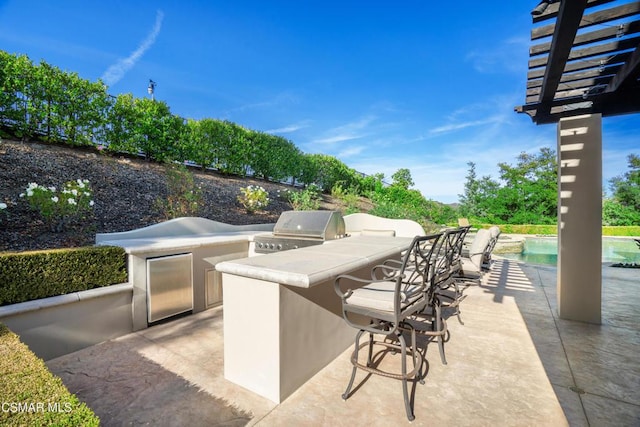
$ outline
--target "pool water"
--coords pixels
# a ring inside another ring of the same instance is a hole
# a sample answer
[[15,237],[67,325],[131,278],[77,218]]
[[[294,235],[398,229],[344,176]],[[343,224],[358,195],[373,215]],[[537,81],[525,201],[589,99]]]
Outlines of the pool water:
[[[557,265],[557,238],[530,237],[525,240],[523,252],[519,254],[500,254],[500,256],[529,263],[553,265]],[[602,262],[623,263],[640,263],[640,250],[633,239],[609,238],[603,238],[602,249]]]

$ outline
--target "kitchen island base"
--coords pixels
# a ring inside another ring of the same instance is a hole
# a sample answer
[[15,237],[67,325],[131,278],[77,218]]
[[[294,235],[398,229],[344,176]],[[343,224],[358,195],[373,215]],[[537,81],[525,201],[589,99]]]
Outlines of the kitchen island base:
[[333,283],[309,288],[297,288],[266,281],[227,274],[223,274],[224,312],[224,375],[226,379],[244,387],[277,403],[281,402],[324,367],[332,361],[353,343],[356,331],[347,325],[340,313],[339,300],[333,289]]
[[[411,238],[358,236],[328,242],[322,245],[219,263],[215,266],[222,274],[224,301],[224,372],[225,378],[277,403],[281,402],[352,345],[357,331],[346,323],[342,315],[342,303],[334,289],[335,278],[342,273],[362,278],[370,278],[372,267],[389,258],[399,259],[401,251],[407,248],[411,242]],[[353,288],[363,285],[354,283],[344,285]]]

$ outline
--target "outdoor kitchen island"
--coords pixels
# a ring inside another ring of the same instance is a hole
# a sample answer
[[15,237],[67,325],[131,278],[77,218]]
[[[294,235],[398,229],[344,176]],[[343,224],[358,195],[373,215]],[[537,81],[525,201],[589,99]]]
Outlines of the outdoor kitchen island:
[[369,279],[372,266],[391,258],[399,259],[400,252],[408,247],[413,239],[406,237],[374,236],[362,235],[328,241],[321,245],[216,263],[214,259],[210,261],[222,275],[224,302],[224,377],[278,404],[284,400],[352,344],[357,331],[347,325],[341,314],[341,302],[334,290],[334,279],[342,273]]

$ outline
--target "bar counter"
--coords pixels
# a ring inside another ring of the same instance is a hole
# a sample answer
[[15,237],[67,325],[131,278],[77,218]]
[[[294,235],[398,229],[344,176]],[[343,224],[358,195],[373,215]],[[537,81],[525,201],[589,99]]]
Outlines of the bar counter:
[[[225,378],[277,403],[281,402],[351,345],[357,331],[347,325],[341,314],[341,302],[334,290],[333,284],[337,275],[348,274],[369,279],[371,267],[387,259],[399,259],[400,252],[409,246],[413,239],[406,237],[354,236],[326,242],[322,245],[216,263],[215,268],[222,273],[224,317],[224,372]],[[348,379],[349,372],[345,372],[345,383]]]

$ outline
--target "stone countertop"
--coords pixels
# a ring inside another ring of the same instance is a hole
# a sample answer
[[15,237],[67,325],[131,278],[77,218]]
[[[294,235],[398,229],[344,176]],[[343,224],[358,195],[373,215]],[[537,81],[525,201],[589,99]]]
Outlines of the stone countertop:
[[201,247],[240,241],[251,241],[254,235],[263,234],[270,234],[269,232],[259,231],[237,231],[233,232],[219,232],[207,234],[184,236],[168,236],[126,239],[110,240],[101,241],[96,245],[107,246],[116,246],[124,248],[127,254],[136,254],[163,251],[175,249],[184,250],[193,249]]
[[321,245],[222,262],[216,264],[215,259],[203,258],[214,265],[217,270],[224,273],[299,287],[308,288],[327,280],[334,278],[341,274],[347,274],[365,266],[380,262],[395,256],[410,245],[412,238],[404,237],[354,236],[343,239],[328,241]]

